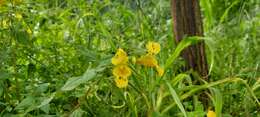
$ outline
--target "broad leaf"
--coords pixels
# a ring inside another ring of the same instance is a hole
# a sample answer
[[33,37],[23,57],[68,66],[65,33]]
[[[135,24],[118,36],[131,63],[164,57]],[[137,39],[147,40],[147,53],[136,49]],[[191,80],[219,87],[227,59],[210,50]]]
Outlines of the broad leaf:
[[88,69],[84,74],[83,76],[75,77],[70,78],[61,89],[63,91],[67,91],[72,90],[81,84],[85,83],[90,80],[96,76],[96,70],[92,69]]
[[35,104],[35,98],[31,96],[28,96],[28,97],[22,100],[15,108],[15,110],[24,110],[30,107]]
[[84,113],[84,111],[80,108],[79,108],[74,111],[73,112],[69,117],[82,117]]
[[46,105],[49,104],[54,97],[56,93],[54,93],[49,97],[47,97],[44,99],[43,100],[39,106],[37,106],[37,108],[41,108],[41,107]]

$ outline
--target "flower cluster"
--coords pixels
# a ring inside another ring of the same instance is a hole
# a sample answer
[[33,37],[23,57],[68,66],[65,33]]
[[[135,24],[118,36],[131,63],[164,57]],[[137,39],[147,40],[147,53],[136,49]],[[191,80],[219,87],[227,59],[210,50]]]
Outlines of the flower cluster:
[[161,76],[159,77],[163,76],[164,72],[164,69],[163,68],[159,66],[158,62],[155,56],[157,54],[160,52],[160,44],[155,42],[149,42],[146,44],[147,54],[143,56],[142,56],[138,59],[137,59],[136,63],[141,65],[149,67],[153,67],[157,69],[156,70],[158,74],[158,76]]
[[[128,83],[128,79],[132,72],[130,68],[128,66],[128,58],[127,54],[123,49],[119,48],[114,56],[115,57],[112,57],[111,61],[114,66],[113,70],[112,72],[115,77],[115,82],[117,87],[122,88],[123,88],[127,87]],[[156,70],[158,74],[158,76],[162,77],[164,73],[164,69],[161,67],[159,65],[155,55],[159,53],[160,51],[160,44],[155,42],[149,42],[146,44],[147,54],[137,59],[133,58],[132,61],[137,64],[149,67],[156,68]]]
[[119,48],[116,53],[115,55],[111,60],[112,64],[115,65],[113,69],[113,74],[115,77],[116,86],[120,88],[124,88],[127,87],[128,83],[128,78],[131,74],[131,70],[128,66],[127,64],[128,62],[128,57],[126,53],[123,49]]

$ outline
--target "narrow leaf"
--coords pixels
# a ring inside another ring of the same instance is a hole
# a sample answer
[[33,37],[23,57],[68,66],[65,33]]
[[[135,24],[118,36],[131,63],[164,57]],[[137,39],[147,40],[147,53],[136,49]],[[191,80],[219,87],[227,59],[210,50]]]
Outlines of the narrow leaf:
[[166,70],[172,65],[175,60],[180,54],[184,49],[192,44],[194,44],[200,40],[201,40],[200,38],[196,37],[190,37],[183,39],[178,45],[175,50],[166,61],[165,67],[165,71]]
[[173,85],[174,86],[175,86],[181,81],[185,78],[191,77],[189,75],[181,73],[182,74],[178,74],[171,82]]
[[214,96],[213,98],[213,102],[215,107],[215,110],[217,117],[221,117],[223,103],[222,96],[221,92],[217,89],[215,88],[211,88],[213,92]]
[[176,92],[172,87],[169,82],[166,81],[166,83],[173,98],[175,102],[181,111],[183,113],[184,117],[187,117],[187,114],[181,102],[179,97],[178,96]]

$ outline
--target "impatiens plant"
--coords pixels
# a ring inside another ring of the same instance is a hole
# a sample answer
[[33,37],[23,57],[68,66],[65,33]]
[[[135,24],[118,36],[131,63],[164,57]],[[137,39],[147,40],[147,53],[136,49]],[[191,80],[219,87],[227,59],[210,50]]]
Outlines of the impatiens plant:
[[113,69],[113,74],[115,77],[116,86],[120,88],[125,88],[128,84],[128,79],[131,74],[131,70],[128,66],[127,63],[128,65],[128,58],[127,54],[124,50],[120,48],[121,49],[118,49],[115,55],[112,59],[112,61],[111,59],[113,65],[115,65]]
[[[114,66],[113,70],[113,74],[115,78],[116,86],[120,88],[125,88],[128,84],[128,79],[131,74],[131,70],[128,66],[128,58],[127,54],[123,49],[119,48],[116,53],[114,57],[111,60],[111,61]],[[158,76],[162,77],[164,73],[164,69],[161,67],[159,65],[155,55],[159,53],[160,51],[160,44],[156,42],[149,42],[146,44],[147,54],[143,56],[142,56],[136,60],[136,64],[142,65],[148,67],[156,68],[156,70],[158,74]]]
[[159,65],[155,55],[159,53],[161,48],[159,43],[155,42],[153,42],[149,41],[146,45],[147,53],[146,55],[142,56],[141,57],[137,59],[136,63],[147,67],[151,67],[156,68],[158,75],[158,76],[162,77],[160,76],[163,76],[164,72],[164,69],[161,67]]
[[[260,15],[259,0],[200,0],[203,21],[204,37],[194,36],[184,34],[181,41],[176,44],[175,40],[177,35],[173,35],[173,25],[170,0],[0,0],[0,117],[47,117],[51,116],[58,117],[205,117],[260,117],[259,111],[260,104],[259,53]],[[199,76],[197,72],[186,68],[187,63],[181,54],[188,47],[198,43],[202,40],[206,41],[205,46],[209,68],[208,81]],[[207,106],[203,105],[200,96],[206,90],[205,97],[209,100]],[[181,26],[178,22],[179,29],[196,28],[190,25]],[[180,15],[175,15],[175,21],[185,21]],[[178,7],[185,12],[192,13],[184,8]],[[186,0],[173,0],[182,3]],[[192,5],[188,7],[197,8]],[[188,18],[191,22],[195,20]],[[192,3],[186,2],[189,6]]]

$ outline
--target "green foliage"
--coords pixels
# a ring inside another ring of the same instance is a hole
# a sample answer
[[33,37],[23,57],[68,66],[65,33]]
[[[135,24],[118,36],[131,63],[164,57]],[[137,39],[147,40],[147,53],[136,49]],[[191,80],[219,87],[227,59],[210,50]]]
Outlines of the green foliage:
[[[205,37],[188,37],[176,45],[173,38],[170,0],[156,0],[80,0],[0,0],[0,116],[68,116],[72,117],[91,116],[113,116],[117,117],[131,116],[135,117],[142,116],[165,117],[177,116],[194,117],[206,116],[208,108],[214,110],[218,116],[229,117],[246,116],[259,117],[260,77],[260,39],[260,3],[256,0],[200,0],[202,11]],[[128,87],[124,89],[116,87],[112,73],[111,59],[118,48],[123,48],[127,53],[130,61],[134,58],[145,54],[145,44],[149,41],[160,42],[161,50],[157,57],[159,63],[165,70],[163,77],[156,76],[156,70],[129,62],[132,72]],[[183,71],[184,61],[180,56],[183,49],[200,41],[205,41],[210,70],[210,81],[206,82],[191,71]],[[199,98],[204,91],[210,100],[207,108],[204,106]],[[199,81],[200,85],[192,81]]]
[[61,89],[63,91],[68,91],[73,89],[79,86],[80,84],[85,83],[90,80],[96,76],[96,71],[92,69],[90,70],[88,69],[84,74],[84,75],[80,77],[70,78]]
[[187,117],[186,111],[185,110],[176,92],[173,88],[172,88],[170,83],[166,82],[167,85],[174,100],[183,114],[185,116],[183,117]]

